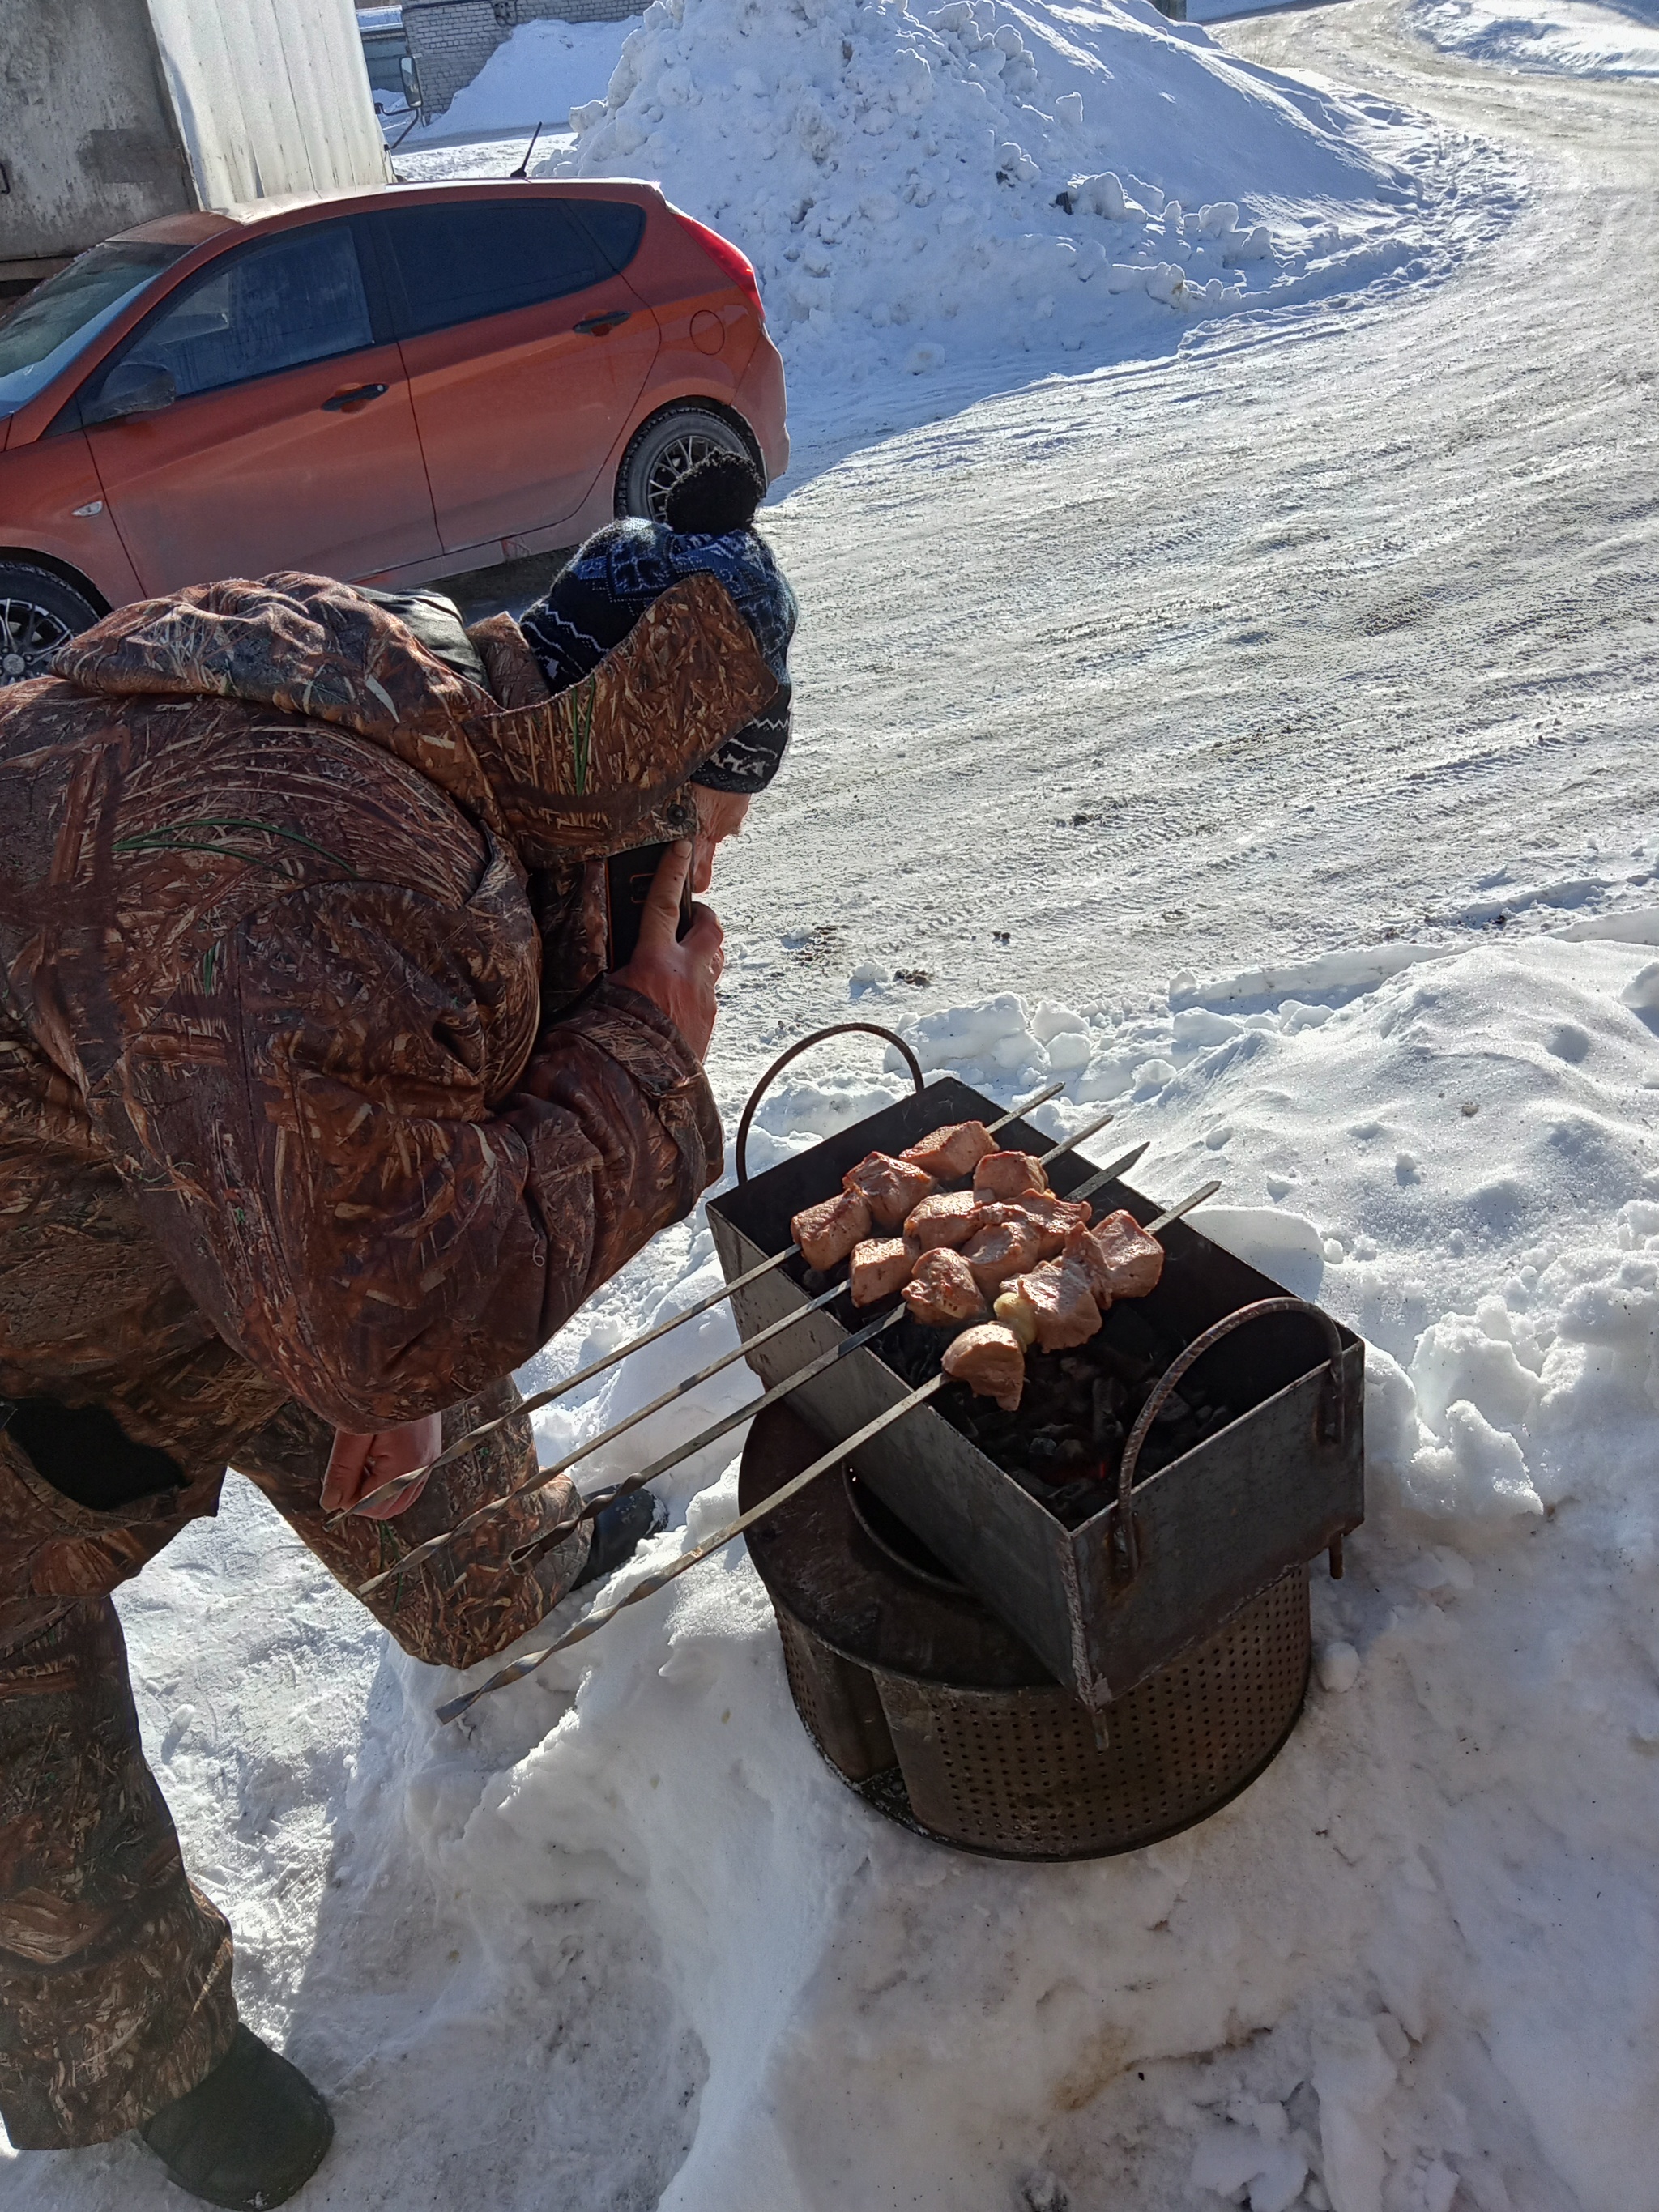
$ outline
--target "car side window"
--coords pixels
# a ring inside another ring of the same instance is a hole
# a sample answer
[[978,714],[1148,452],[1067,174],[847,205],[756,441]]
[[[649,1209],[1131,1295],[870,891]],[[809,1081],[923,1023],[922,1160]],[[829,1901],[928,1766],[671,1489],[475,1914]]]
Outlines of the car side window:
[[618,205],[614,212],[635,221],[591,225],[582,220],[587,204],[547,199],[505,199],[391,209],[371,218],[384,256],[397,335],[410,337],[577,293],[612,276],[636,250],[644,217],[639,210]]
[[349,225],[338,223],[283,233],[220,258],[176,295],[124,349],[122,359],[166,368],[172,374],[180,399],[374,344],[374,335],[356,248]]

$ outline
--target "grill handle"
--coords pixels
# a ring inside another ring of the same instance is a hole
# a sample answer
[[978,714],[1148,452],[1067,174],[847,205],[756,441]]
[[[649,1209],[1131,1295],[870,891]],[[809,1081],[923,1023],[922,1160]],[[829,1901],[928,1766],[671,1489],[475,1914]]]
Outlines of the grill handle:
[[809,1048],[832,1037],[850,1033],[863,1033],[876,1036],[897,1048],[909,1069],[916,1095],[925,1089],[924,1075],[915,1053],[900,1036],[885,1027],[866,1021],[842,1023],[816,1030],[796,1042],[776,1059],[762,1077],[749,1097],[740,1120],[735,1143],[736,1176],[739,1187],[747,1182],[746,1146],[749,1133],[758,1106],[777,1076],[794,1060]]
[[1132,1506],[1132,1493],[1139,1457],[1147,1435],[1172,1394],[1196,1362],[1229,1334],[1252,1322],[1275,1315],[1300,1314],[1315,1322],[1323,1331],[1328,1348],[1328,1381],[1317,1415],[1320,1441],[1340,1447],[1345,1437],[1346,1415],[1341,1372],[1342,1343],[1334,1321],[1319,1307],[1292,1297],[1256,1300],[1223,1317],[1187,1346],[1160,1376],[1126,1442],[1120,1465],[1111,1547],[1114,1580],[1133,1581],[1139,1570],[1139,1551]]

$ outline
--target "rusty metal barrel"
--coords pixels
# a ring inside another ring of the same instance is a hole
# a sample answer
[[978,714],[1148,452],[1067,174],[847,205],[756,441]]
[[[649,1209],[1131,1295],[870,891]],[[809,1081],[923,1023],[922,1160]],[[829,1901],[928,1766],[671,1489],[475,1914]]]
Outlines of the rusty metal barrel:
[[[1223,1624],[1104,1709],[1103,1726],[849,1470],[829,1474],[749,1534],[749,1552],[776,1612],[791,1692],[805,1727],[824,1759],[872,1807],[931,1839],[970,1851],[1016,1860],[1064,1861],[1132,1851],[1177,1832],[1217,1812],[1258,1777],[1285,1741],[1301,1711],[1311,1658],[1308,1567],[1293,1565],[1257,1592]],[[744,1453],[739,1497],[746,1511],[809,1463],[823,1448],[816,1434],[781,1404],[757,1419]]]

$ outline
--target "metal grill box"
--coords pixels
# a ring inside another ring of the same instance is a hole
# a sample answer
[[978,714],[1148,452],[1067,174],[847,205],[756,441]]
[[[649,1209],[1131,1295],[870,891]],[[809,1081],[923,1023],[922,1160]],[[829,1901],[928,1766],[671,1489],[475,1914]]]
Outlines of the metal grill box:
[[[852,1455],[855,1473],[1085,1705],[1104,1706],[1213,1632],[1291,1566],[1313,1559],[1363,1520],[1363,1342],[1315,1310],[1250,1319],[1204,1355],[1203,1376],[1235,1417],[1135,1486],[1132,1545],[1120,1524],[1114,1485],[1101,1484],[1101,1510],[1070,1528],[995,1462],[950,1417],[967,1399],[958,1385],[915,1410]],[[997,1117],[1000,1108],[955,1079],[945,1079],[709,1201],[708,1218],[728,1281],[790,1244],[792,1216],[837,1190],[842,1173],[874,1148],[895,1153],[944,1123]],[[1099,1340],[1135,1326],[1134,1308],[1164,1340],[1182,1348],[1240,1309],[1288,1293],[1182,1219],[1160,1233],[1167,1255],[1162,1280],[1148,1298],[1112,1309]],[[880,1354],[886,1338],[854,1352],[796,1392],[788,1402],[828,1446],[896,1405],[915,1383]],[[750,1355],[751,1367],[769,1388],[842,1341],[864,1320],[844,1295]],[[807,1268],[798,1255],[734,1295],[735,1320],[745,1338],[808,1303]],[[1120,1207],[1148,1222],[1160,1207],[1120,1182],[1094,1196],[1096,1218]],[[1052,1186],[1064,1196],[1095,1172],[1087,1162],[1066,1153],[1049,1166]],[[1013,1121],[999,1141],[1040,1153],[1053,1142],[1031,1124]]]

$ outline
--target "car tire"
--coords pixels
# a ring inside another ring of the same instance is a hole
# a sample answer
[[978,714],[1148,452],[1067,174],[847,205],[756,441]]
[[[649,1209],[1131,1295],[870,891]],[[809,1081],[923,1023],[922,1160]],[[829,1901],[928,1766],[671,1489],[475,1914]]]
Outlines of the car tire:
[[0,687],[47,673],[46,662],[59,646],[100,619],[103,611],[88,594],[54,573],[27,562],[0,562]]
[[764,465],[757,444],[740,420],[707,405],[684,404],[666,409],[641,426],[629,443],[618,471],[614,509],[618,516],[641,515],[661,520],[664,501],[674,483],[696,462],[714,452],[737,455],[750,460],[765,478]]

